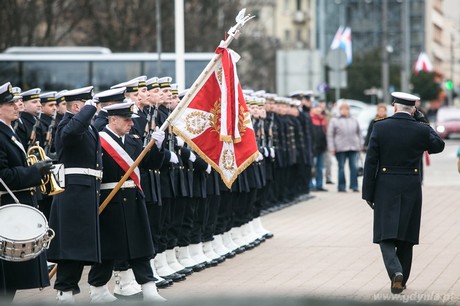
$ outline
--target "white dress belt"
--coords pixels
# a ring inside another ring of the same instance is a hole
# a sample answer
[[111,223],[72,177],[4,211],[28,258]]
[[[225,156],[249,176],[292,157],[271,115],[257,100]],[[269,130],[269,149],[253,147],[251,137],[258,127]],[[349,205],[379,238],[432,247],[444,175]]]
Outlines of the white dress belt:
[[97,170],[89,168],[65,168],[64,173],[66,174],[64,175],[75,174],[79,174],[93,176],[99,179],[102,179],[103,174],[102,170]]
[[[12,193],[15,193],[27,191],[35,191],[36,189],[36,187],[28,187],[30,188],[26,188],[18,190],[11,190]],[[8,192],[6,191],[0,191],[0,196],[2,196],[6,194],[8,194]]]
[[[118,182],[112,182],[110,183],[102,183],[100,187],[101,191],[102,190],[114,189]],[[136,184],[131,180],[126,180],[121,186],[120,188],[136,188]]]

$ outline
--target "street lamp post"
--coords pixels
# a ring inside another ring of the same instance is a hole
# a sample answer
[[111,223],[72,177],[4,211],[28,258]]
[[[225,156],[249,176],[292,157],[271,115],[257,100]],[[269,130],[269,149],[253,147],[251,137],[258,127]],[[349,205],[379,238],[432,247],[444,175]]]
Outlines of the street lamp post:
[[382,57],[382,86],[383,96],[384,102],[389,102],[390,99],[389,94],[389,69],[388,52],[387,48],[388,48],[387,36],[388,28],[387,24],[388,18],[388,11],[387,0],[382,0],[382,49],[381,53]]

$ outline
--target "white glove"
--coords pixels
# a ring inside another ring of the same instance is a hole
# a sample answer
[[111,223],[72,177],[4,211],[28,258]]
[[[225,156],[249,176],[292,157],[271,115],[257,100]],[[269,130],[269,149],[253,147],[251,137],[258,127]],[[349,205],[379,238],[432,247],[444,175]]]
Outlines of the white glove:
[[210,174],[212,169],[211,165],[209,163],[206,170],[205,169],[206,173]]
[[90,105],[96,107],[97,107],[96,102],[96,100],[90,99],[86,101],[84,105],[87,106],[85,105]]
[[275,158],[275,150],[272,146],[270,149],[270,156],[271,158]]
[[268,157],[269,156],[269,152],[267,148],[265,147],[263,147],[264,155],[264,157]]
[[263,160],[264,159],[263,155],[259,152],[259,154],[255,161],[258,162]]
[[178,164],[179,162],[177,155],[173,152],[170,152],[171,156],[170,158],[170,162],[174,164]]
[[179,147],[183,147],[184,145],[184,141],[181,137],[177,136],[176,137],[177,144]]
[[161,148],[163,142],[165,138],[165,133],[158,128],[160,127],[156,127],[155,131],[151,133],[151,136],[154,140],[155,138],[155,143],[159,149],[160,148]]
[[196,158],[196,155],[192,152],[190,152],[189,160],[192,162],[195,162]]

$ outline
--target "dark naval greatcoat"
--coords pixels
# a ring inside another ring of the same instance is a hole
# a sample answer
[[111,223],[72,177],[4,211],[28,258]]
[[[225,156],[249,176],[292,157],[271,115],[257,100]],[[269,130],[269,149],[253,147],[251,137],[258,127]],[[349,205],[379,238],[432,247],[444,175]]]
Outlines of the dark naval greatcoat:
[[407,113],[399,112],[392,116],[375,123],[370,139],[364,167],[364,172],[362,194],[363,199],[374,203],[374,227],[373,242],[378,243],[383,240],[394,239],[415,244],[419,244],[419,238],[422,202],[422,194],[420,169],[421,161],[424,151],[431,153],[438,153],[444,150],[444,142],[430,126],[416,121]]
[[[98,213],[100,180],[93,176],[82,174],[70,174],[65,176],[65,191],[54,196],[50,217],[50,226],[55,230],[56,235],[47,254],[49,261],[72,260],[90,263],[100,262],[101,258],[99,234],[99,222]],[[101,150],[98,132],[90,123],[96,111],[96,107],[87,105],[82,108],[78,114],[66,113],[58,126],[56,134],[56,148],[59,162],[64,164],[65,168],[88,168],[96,170],[102,170]]]
[[[136,188],[121,188],[102,212],[100,216],[100,225],[101,241],[102,259],[132,259],[144,257],[152,257],[154,252],[146,206],[143,192]],[[103,148],[103,152],[104,174],[102,183],[117,183],[125,172]],[[117,142],[134,161],[139,156],[143,149],[142,142],[138,139],[134,139],[132,135],[125,135],[124,145],[120,138],[105,127],[104,131]],[[159,168],[163,162],[164,154],[154,145],[141,162],[140,168],[149,169]],[[103,189],[101,192],[101,204],[104,200],[113,189]]]
[[[37,186],[41,184],[41,177],[38,170],[35,166],[27,166],[26,159],[26,153],[20,148],[18,136],[14,134],[12,129],[0,121],[0,176],[8,187],[13,191],[27,188]],[[11,262],[0,260],[0,292],[6,289],[10,290],[21,289],[42,288],[50,285],[47,268],[45,252],[43,252],[37,258],[23,262]],[[20,203],[36,207],[36,203],[35,191],[22,191],[14,193]],[[0,196],[0,206],[15,203],[10,195],[6,193]],[[5,191],[4,187],[0,186],[2,193]]]

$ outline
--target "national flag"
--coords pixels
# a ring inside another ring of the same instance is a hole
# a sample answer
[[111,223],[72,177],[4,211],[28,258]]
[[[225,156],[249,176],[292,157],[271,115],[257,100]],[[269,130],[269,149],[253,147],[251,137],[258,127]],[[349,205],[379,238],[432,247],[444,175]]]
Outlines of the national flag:
[[421,52],[418,57],[414,65],[414,70],[417,74],[420,71],[430,72],[433,71],[433,67],[431,62],[428,56],[425,52]]
[[229,188],[240,173],[256,159],[259,154],[251,119],[246,105],[236,69],[236,63],[239,59],[239,55],[233,50],[220,46],[215,50],[216,54],[221,54],[218,64],[207,79],[203,82],[194,96],[190,97],[191,101],[179,119],[173,122],[173,131],[180,136],[205,160],[220,174],[223,181]]
[[331,51],[332,50],[339,48],[343,49],[345,52],[347,61],[347,65],[350,65],[352,62],[352,39],[351,28],[349,27],[343,28],[345,27],[340,26],[336,33],[330,47]]

